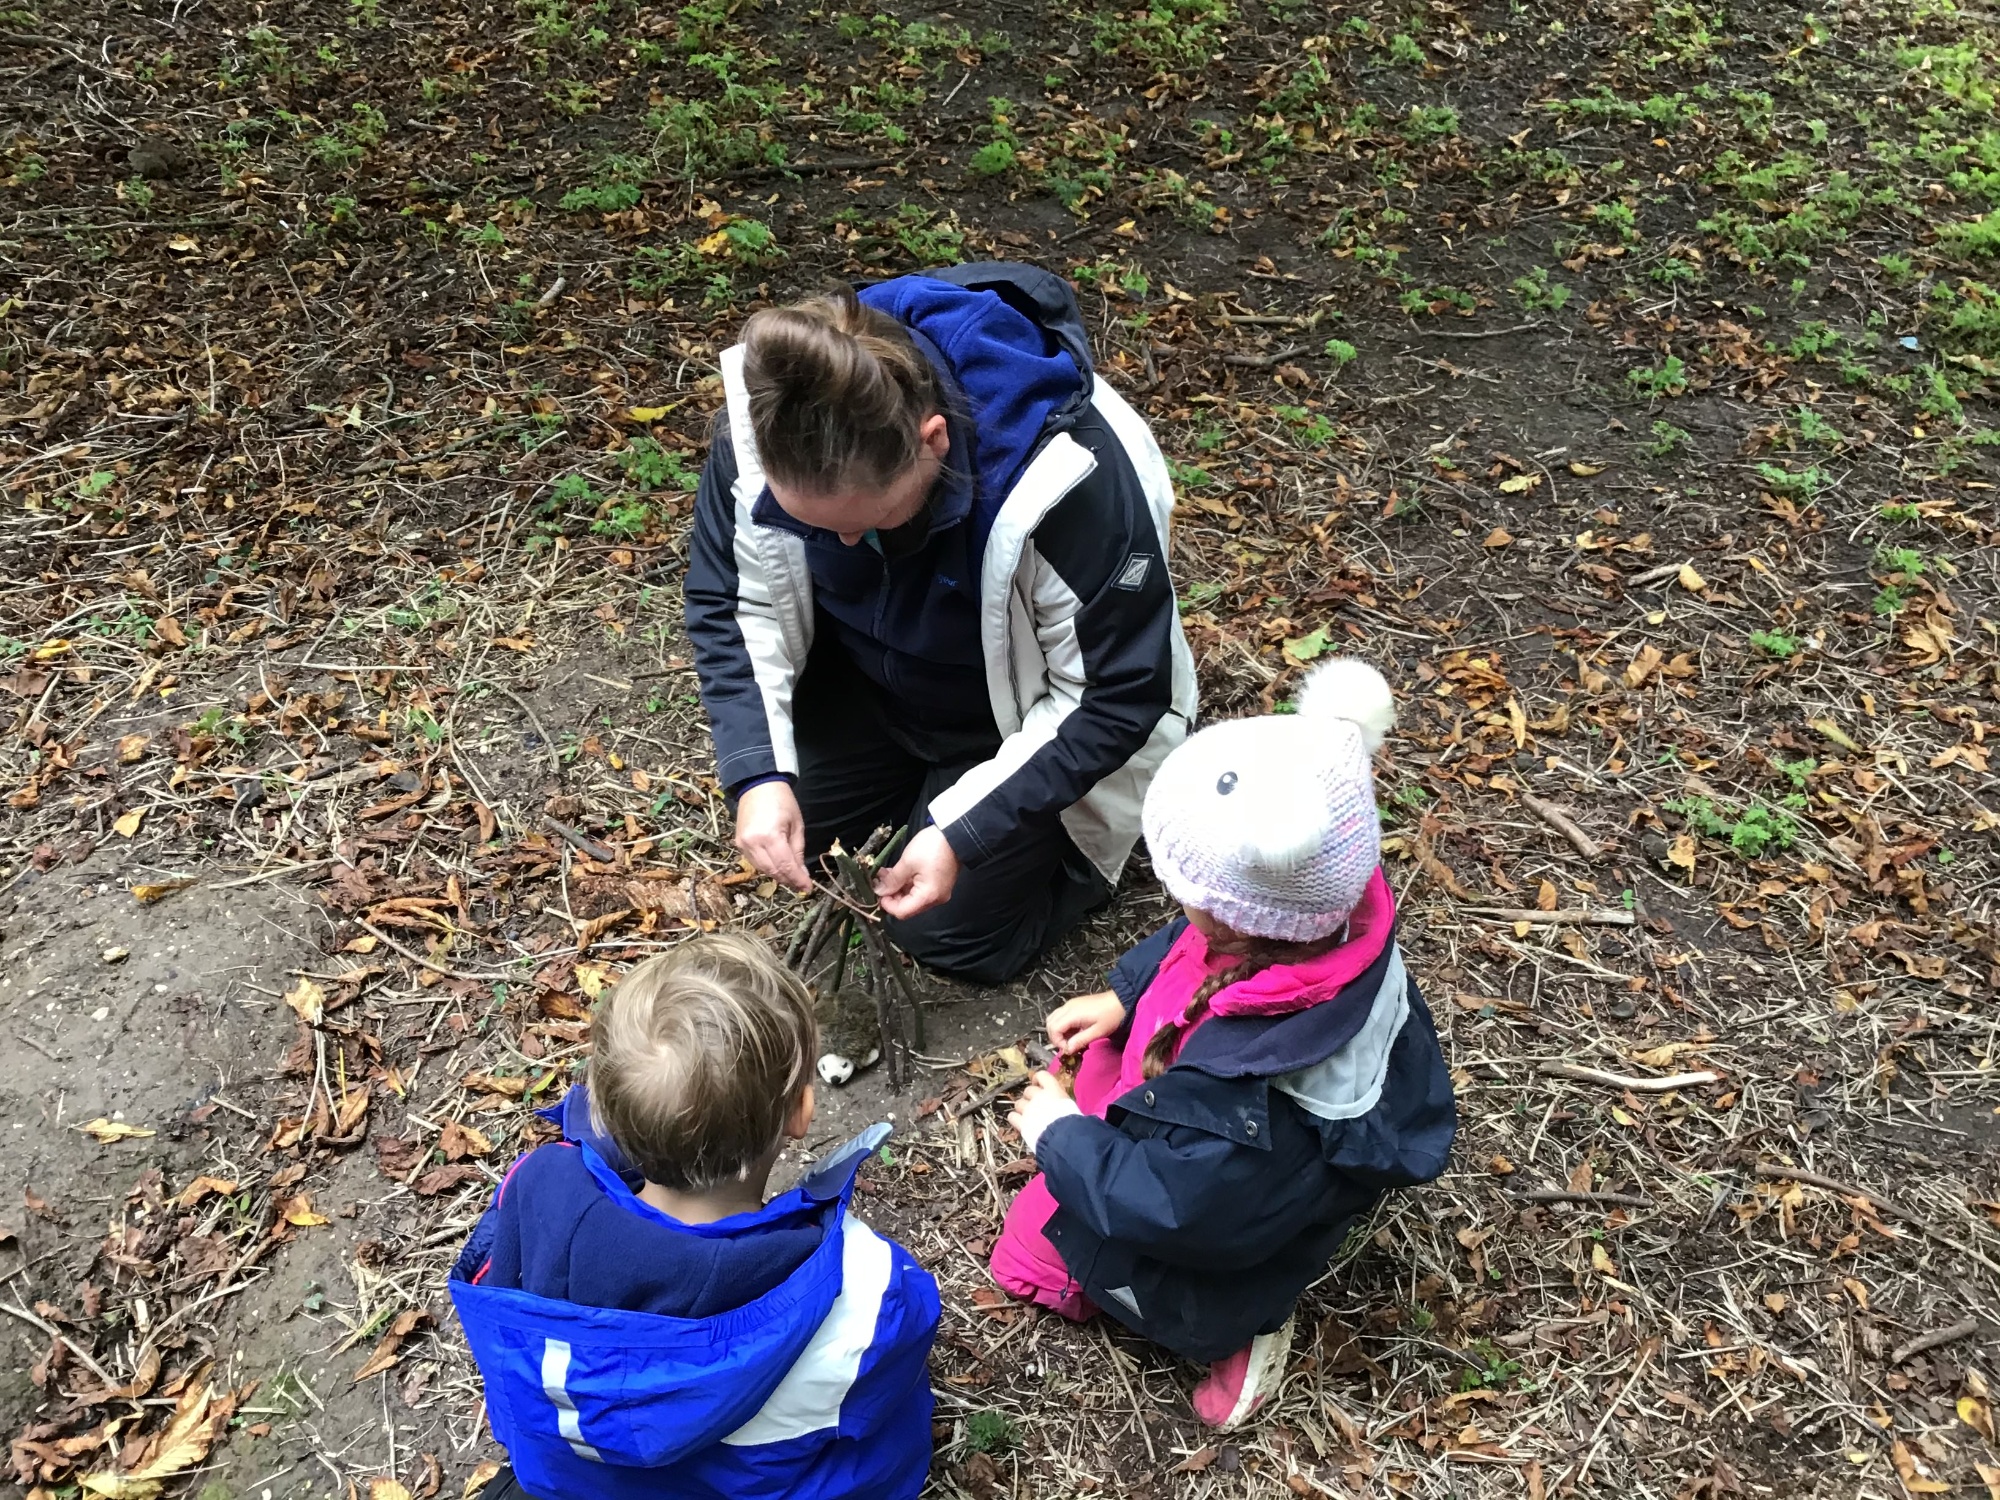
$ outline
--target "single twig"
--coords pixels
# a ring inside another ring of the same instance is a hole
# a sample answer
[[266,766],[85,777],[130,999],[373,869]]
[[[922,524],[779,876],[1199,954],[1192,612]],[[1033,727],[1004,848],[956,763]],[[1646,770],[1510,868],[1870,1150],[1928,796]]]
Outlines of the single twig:
[[1009,1090],[1017,1087],[1026,1082],[1031,1075],[1026,1073],[1010,1072],[1005,1078],[976,1094],[955,1110],[946,1112],[944,1118],[946,1124],[955,1125]]
[[1422,330],[1420,337],[1460,340],[1479,340],[1535,330],[1547,326],[1540,319],[1511,326],[1493,329],[1459,332],[1436,330]]
[[1266,355],[1257,356],[1247,355],[1223,355],[1221,362],[1232,367],[1248,369],[1269,369],[1284,361],[1308,352],[1303,344],[1284,348]]
[[1539,925],[1589,925],[1630,926],[1636,923],[1636,913],[1619,908],[1582,909],[1546,911],[1530,909],[1490,907],[1466,907],[1465,914],[1512,922],[1522,922]]
[[1569,1063],[1548,1061],[1540,1064],[1539,1069],[1544,1075],[1632,1090],[1636,1092],[1660,1093],[1721,1081],[1722,1075],[1712,1071],[1695,1071],[1659,1077],[1641,1077],[1617,1074]]
[[559,751],[531,706],[512,690],[497,682],[485,681],[483,685],[508,698],[521,709],[540,738],[549,757],[552,770],[559,780],[564,775]]
[[1603,848],[1579,827],[1565,810],[1532,794],[1522,793],[1522,803],[1559,833],[1587,859],[1594,861],[1602,856]]
[[585,854],[598,863],[616,863],[615,851],[591,838],[580,830],[545,813],[543,820],[544,826],[559,835],[574,848]]
[[1970,1336],[1978,1331],[1978,1319],[1968,1317],[1947,1327],[1913,1337],[1893,1351],[1890,1360],[1892,1366],[1899,1365],[1918,1355]]
[[1530,1189],[1518,1195],[1526,1202],[1540,1204],[1572,1203],[1647,1209],[1653,1206],[1649,1199],[1640,1195],[1615,1192],[1593,1191],[1580,1191],[1561,1189]]

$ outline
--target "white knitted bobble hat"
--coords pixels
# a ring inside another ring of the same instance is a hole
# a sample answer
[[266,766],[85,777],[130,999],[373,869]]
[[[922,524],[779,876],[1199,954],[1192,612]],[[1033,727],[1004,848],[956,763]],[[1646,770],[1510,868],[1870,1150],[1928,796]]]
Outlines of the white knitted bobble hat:
[[1380,859],[1380,825],[1373,792],[1372,757],[1395,722],[1395,697],[1382,675],[1365,661],[1342,657],[1313,669],[1296,695],[1296,712],[1221,722],[1201,730],[1169,754],[1152,780],[1143,808],[1143,829],[1155,870],[1175,898],[1246,934],[1282,941],[1314,941],[1336,932],[1359,903]]

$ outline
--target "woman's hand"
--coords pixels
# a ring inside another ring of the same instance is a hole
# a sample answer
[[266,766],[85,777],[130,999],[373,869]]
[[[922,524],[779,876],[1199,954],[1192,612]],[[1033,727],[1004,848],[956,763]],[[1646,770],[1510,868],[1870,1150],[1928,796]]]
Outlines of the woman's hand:
[[1048,1016],[1046,1024],[1049,1041],[1058,1052],[1066,1056],[1080,1052],[1094,1041],[1114,1035],[1124,1024],[1126,1013],[1123,1003],[1113,991],[1104,991],[1070,999]]
[[949,900],[959,871],[958,858],[940,829],[932,824],[913,836],[897,864],[877,873],[873,887],[884,911],[900,920],[909,918]]
[[805,866],[805,824],[794,790],[788,781],[781,779],[761,783],[744,791],[737,805],[735,846],[759,871],[798,891],[809,890],[812,884]]
[[1043,1133],[1054,1120],[1083,1113],[1050,1072],[1037,1072],[1010,1111],[1009,1122],[1021,1135],[1030,1155],[1034,1152]]

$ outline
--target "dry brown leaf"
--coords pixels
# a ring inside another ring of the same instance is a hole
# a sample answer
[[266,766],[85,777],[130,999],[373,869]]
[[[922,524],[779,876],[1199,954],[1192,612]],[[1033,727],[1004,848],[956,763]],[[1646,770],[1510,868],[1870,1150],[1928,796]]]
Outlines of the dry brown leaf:
[[1515,541],[1515,537],[1503,528],[1497,526],[1486,537],[1483,544],[1486,549],[1499,549],[1510,545]]
[[440,1132],[439,1146],[448,1161],[457,1162],[473,1156],[486,1156],[492,1152],[492,1143],[486,1135],[475,1128],[453,1121],[447,1121]]
[[1605,465],[1572,460],[1568,466],[1570,472],[1577,477],[1584,478],[1592,477],[1603,472]]
[[1668,861],[1675,866],[1691,872],[1696,868],[1696,842],[1692,835],[1684,832],[1677,835],[1669,846]]
[[[376,1478],[369,1481],[368,1500],[413,1500],[410,1491],[398,1480],[387,1478]],[[357,1381],[362,1377],[356,1376]]]
[[175,1199],[178,1206],[184,1209],[192,1208],[212,1194],[227,1196],[235,1194],[239,1184],[234,1180],[205,1175],[196,1177]]
[[184,648],[187,644],[187,638],[183,629],[179,622],[171,616],[162,616],[153,622],[153,631],[163,641],[174,648]]
[[150,905],[168,896],[196,885],[197,881],[191,878],[185,878],[165,882],[137,884],[131,888],[135,898],[141,905]]
[[142,757],[149,742],[149,736],[141,732],[122,736],[117,742],[117,756],[119,761],[124,764],[136,763]]
[[1892,1463],[1904,1487],[1912,1494],[1936,1494],[1948,1492],[1950,1485],[1925,1476],[1919,1469],[1916,1459],[1905,1442],[1899,1439],[1893,1442],[1891,1452]]
[[1633,689],[1639,689],[1657,672],[1663,661],[1663,653],[1654,645],[1647,643],[1642,645],[1622,676],[1626,686]]
[[99,1117],[75,1128],[90,1135],[101,1143],[110,1144],[121,1140],[152,1137],[156,1134],[154,1130],[135,1126],[122,1122],[116,1122],[104,1117]]
[[311,978],[301,976],[294,987],[283,996],[285,1002],[308,1025],[318,1025],[324,1016],[326,996],[322,987]]
[[379,1341],[375,1349],[354,1376],[351,1383],[357,1384],[364,1380],[394,1367],[399,1358],[400,1346],[417,1327],[429,1321],[429,1313],[420,1308],[408,1308],[398,1314]]
[[1536,899],[1536,906],[1539,911],[1550,912],[1557,910],[1559,902],[1559,893],[1553,883],[1543,878],[1539,883]]
[[461,1500],[473,1500],[500,1472],[501,1466],[496,1460],[486,1460],[478,1464],[467,1477],[462,1493]]
[[1539,486],[1543,481],[1543,476],[1538,473],[1533,474],[1519,474],[1502,481],[1498,487],[1501,492],[1507,494],[1525,494]]

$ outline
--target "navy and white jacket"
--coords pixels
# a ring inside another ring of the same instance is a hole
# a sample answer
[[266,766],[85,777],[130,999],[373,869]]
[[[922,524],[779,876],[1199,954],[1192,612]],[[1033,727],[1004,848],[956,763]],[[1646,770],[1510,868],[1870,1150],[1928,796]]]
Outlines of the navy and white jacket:
[[856,1171],[891,1129],[873,1126],[760,1211],[705,1225],[680,1224],[639,1199],[620,1170],[615,1146],[591,1132],[580,1085],[559,1110],[567,1139],[532,1151],[513,1167],[452,1271],[451,1294],[484,1381],[489,1421],[526,1493],[549,1500],[914,1500],[930,1467],[932,1398],[926,1363],[941,1309],[934,1280],[899,1246],[878,1236],[847,1211]]
[[[1386,1191],[1432,1179],[1443,1171],[1457,1124],[1452,1085],[1431,1017],[1386,922],[1377,954],[1330,998],[1299,1009],[1259,1013],[1256,1000],[1232,1015],[1222,992],[1164,1073],[1115,1094],[1101,1119],[1088,1114],[1055,1119],[1037,1142],[1036,1158],[1058,1207],[1044,1231],[1086,1294],[1118,1321],[1197,1363],[1222,1359],[1282,1324],[1299,1296],[1325,1272],[1352,1228]],[[1159,1010],[1156,976],[1186,953],[1184,917],[1131,950],[1111,972],[1110,985],[1127,1007],[1127,1027],[1115,1044],[1129,1056],[1144,1048]],[[1312,977],[1273,967],[1250,984],[1282,1005],[1286,986]],[[1178,1016],[1186,995],[1174,995],[1169,1010]]]
[[915,556],[888,556],[792,521],[768,494],[751,432],[740,345],[721,357],[727,402],[698,492],[684,610],[724,785],[799,772],[792,720],[793,693],[818,627],[827,622],[894,707],[990,723],[997,750],[932,802],[932,814],[962,863],[974,867],[1008,845],[1017,828],[1057,819],[1107,881],[1116,880],[1138,835],[1141,803],[1154,768],[1185,735],[1196,706],[1195,678],[1166,564],[1172,480],[1144,419],[1093,374],[1088,342],[1070,285],[1034,267],[990,262],[895,279],[859,294],[906,325],[948,392],[952,451],[930,509],[929,535]]

